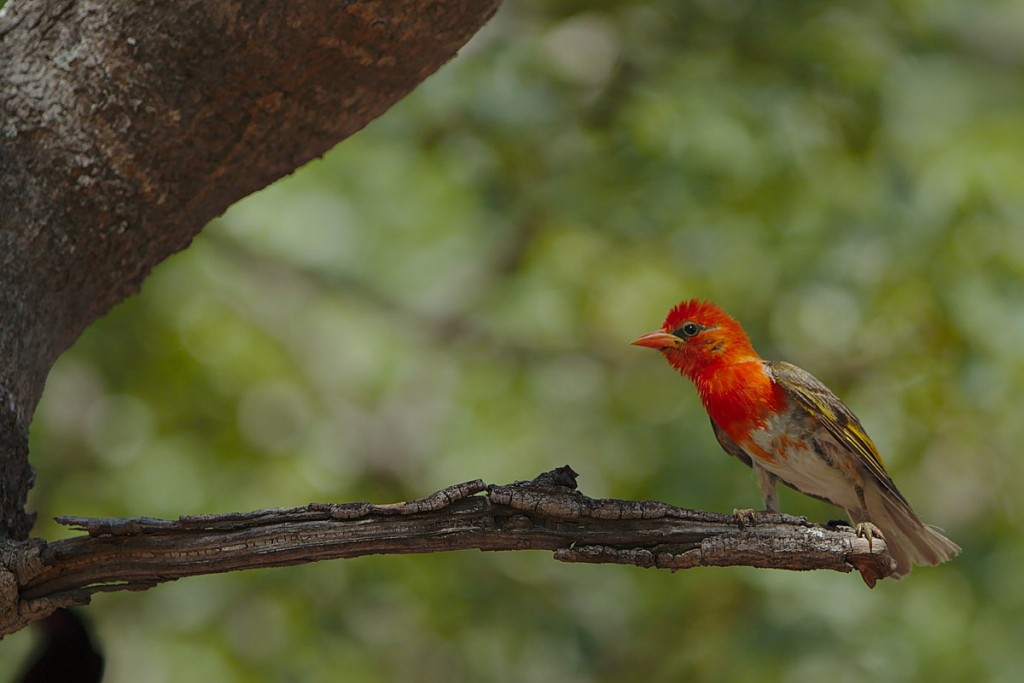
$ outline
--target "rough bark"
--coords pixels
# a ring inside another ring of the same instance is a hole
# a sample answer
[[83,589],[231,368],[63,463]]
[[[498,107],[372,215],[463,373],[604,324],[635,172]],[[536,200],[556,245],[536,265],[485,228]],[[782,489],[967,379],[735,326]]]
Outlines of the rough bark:
[[846,573],[856,569],[869,586],[892,573],[893,564],[883,541],[858,538],[851,529],[839,530],[813,525],[804,519],[776,513],[758,513],[754,525],[744,526],[737,516],[689,510],[661,503],[589,498],[575,491],[575,474],[567,465],[530,481],[491,487],[479,480],[454,485],[421,500],[394,504],[313,504],[294,509],[260,510],[248,513],[183,517],[177,520],[60,518],[61,523],[85,530],[88,534],[48,544],[27,540],[5,590],[0,584],[0,634],[12,632],[60,607],[86,603],[95,592],[147,589],[162,582],[189,576],[369,555],[445,552],[456,550],[552,550],[557,561],[611,563],[675,570],[704,566],[743,566],[797,570],[829,569]]
[[172,3],[139,0],[12,0],[0,12],[0,405],[0,538],[25,539],[33,522],[24,505],[32,479],[27,450],[27,430],[51,365],[88,325],[132,293],[156,264],[185,246],[204,225],[238,199],[287,174],[366,125],[452,57],[494,12],[499,0],[394,0],[337,2],[190,0]]

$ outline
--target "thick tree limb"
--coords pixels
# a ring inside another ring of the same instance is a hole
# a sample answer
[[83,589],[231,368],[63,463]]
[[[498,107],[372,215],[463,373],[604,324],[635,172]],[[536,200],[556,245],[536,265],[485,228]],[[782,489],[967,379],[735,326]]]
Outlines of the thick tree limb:
[[358,0],[333,4],[310,0],[186,0],[169,4],[147,0],[10,0],[0,11],[0,447],[0,538],[26,538],[33,519],[23,510],[33,475],[27,461],[27,432],[46,377],[54,361],[88,325],[135,291],[154,266],[186,245],[205,224],[237,200],[287,174],[365,126],[451,58],[495,11],[499,0]]
[[174,521],[144,518],[126,519],[58,518],[61,523],[87,531],[85,535],[48,544],[38,541],[24,542],[28,551],[6,576],[0,573],[0,634],[11,632],[59,607],[87,603],[93,593],[120,590],[142,590],[181,577],[370,555],[444,552],[456,550],[548,550],[560,561],[629,564],[675,570],[701,566],[744,566],[796,570],[830,569],[847,573],[856,568],[869,586],[893,572],[884,542],[857,538],[851,530],[837,530],[814,525],[801,518],[778,514],[758,514],[756,525],[741,529],[734,516],[683,509],[662,503],[588,498],[575,490],[575,474],[567,465],[528,482],[489,487],[479,480],[454,485],[421,500],[394,504],[314,504],[292,509],[263,510],[238,514],[186,516]]

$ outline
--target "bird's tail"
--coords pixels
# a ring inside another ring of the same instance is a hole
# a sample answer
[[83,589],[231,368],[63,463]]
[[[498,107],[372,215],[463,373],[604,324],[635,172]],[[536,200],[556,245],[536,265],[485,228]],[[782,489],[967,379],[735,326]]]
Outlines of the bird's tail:
[[923,523],[905,500],[900,496],[879,483],[873,482],[866,487],[864,494],[867,511],[867,519],[881,530],[890,554],[898,565],[893,578],[899,578],[909,573],[913,565],[936,565],[950,560],[960,552],[961,548],[955,543],[933,528]]

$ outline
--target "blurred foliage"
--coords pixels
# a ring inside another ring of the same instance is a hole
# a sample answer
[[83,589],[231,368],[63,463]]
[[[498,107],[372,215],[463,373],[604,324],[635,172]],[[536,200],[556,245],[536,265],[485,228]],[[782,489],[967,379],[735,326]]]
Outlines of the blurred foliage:
[[[958,561],[867,590],[856,575],[717,569],[672,574],[620,567],[559,565],[544,553],[385,557],[186,580],[140,594],[98,595],[89,612],[108,651],[108,681],[560,681],[1011,681],[1024,666],[1024,592],[1021,588],[1024,354],[1024,5],[1012,2],[753,2],[749,0],[548,2],[511,0],[463,54],[366,130],[288,178],[238,204],[150,277],[141,293],[89,330],[54,368],[32,432],[40,535],[55,539],[67,533],[44,520],[56,514],[167,516],[332,501],[408,499],[472,477],[501,484],[569,462],[589,495],[657,499],[720,512],[761,503],[750,473],[719,451],[693,389],[651,352],[627,346],[684,296],[714,299],[744,322],[763,355],[793,361],[822,378],[860,415],[915,508],[966,548]],[[786,490],[783,508],[824,522],[839,512]],[[0,674],[13,670],[33,635],[25,631],[0,643]]]

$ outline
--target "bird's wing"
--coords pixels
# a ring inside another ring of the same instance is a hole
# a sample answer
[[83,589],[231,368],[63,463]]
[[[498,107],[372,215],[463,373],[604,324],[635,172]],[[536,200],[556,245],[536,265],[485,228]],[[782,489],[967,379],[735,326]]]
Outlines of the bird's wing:
[[767,361],[766,366],[776,383],[784,389],[787,396],[793,399],[822,425],[839,445],[855,454],[882,486],[905,505],[906,500],[896,487],[889,475],[876,448],[856,416],[830,389],[805,370],[791,364],[779,361]]

